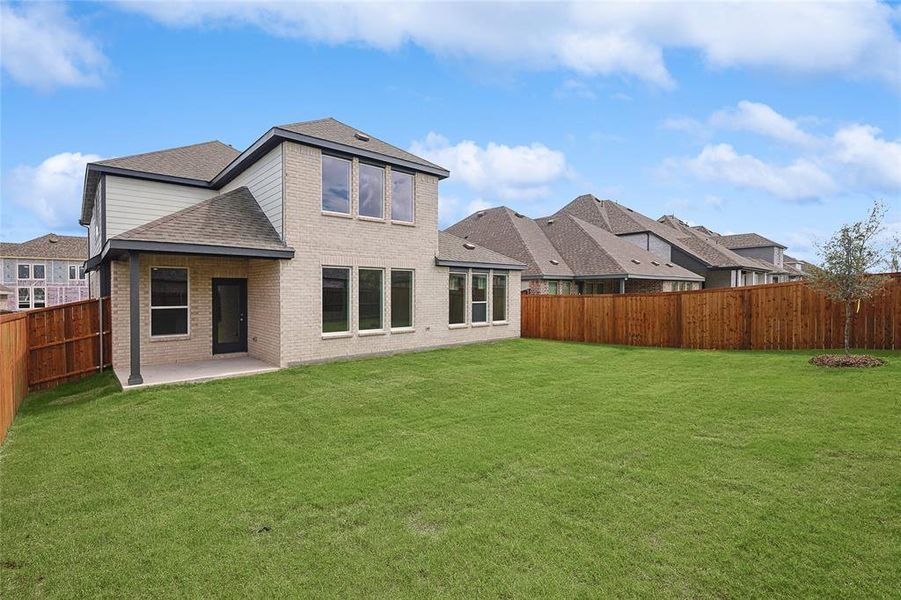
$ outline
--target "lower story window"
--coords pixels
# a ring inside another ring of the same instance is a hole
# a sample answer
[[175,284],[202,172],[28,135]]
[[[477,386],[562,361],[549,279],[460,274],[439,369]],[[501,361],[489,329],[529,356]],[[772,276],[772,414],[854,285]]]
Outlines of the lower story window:
[[483,323],[487,322],[487,274],[481,273],[473,273],[472,276],[471,296],[472,300],[472,323]]
[[466,322],[465,311],[466,281],[467,277],[465,273],[450,273],[449,278],[449,324],[462,324]]
[[552,281],[548,282],[548,294],[551,294],[556,295],[558,292],[558,286],[556,281]]
[[151,271],[150,318],[151,336],[187,335],[189,318],[188,297],[188,272],[187,268],[153,267]]
[[18,309],[27,309],[31,308],[31,292],[30,288],[19,287],[18,290]]
[[350,268],[322,268],[322,333],[329,333],[348,332],[350,328],[349,310],[350,288]]
[[413,271],[409,270],[391,270],[391,328],[409,328],[413,326]]
[[358,274],[359,331],[376,330],[381,330],[383,326],[383,271],[379,269],[366,269],[360,268]]
[[46,293],[45,288],[33,288],[33,308],[42,308],[46,306]]
[[494,274],[492,286],[492,320],[496,322],[506,321],[507,316],[507,276],[504,274]]

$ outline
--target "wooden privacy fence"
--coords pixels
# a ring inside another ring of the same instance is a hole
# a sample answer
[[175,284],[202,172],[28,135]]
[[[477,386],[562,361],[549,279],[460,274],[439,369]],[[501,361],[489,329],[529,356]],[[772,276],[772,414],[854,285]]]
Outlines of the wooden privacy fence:
[[[521,298],[521,336],[526,337],[611,344],[706,349],[787,349],[838,348],[843,346],[844,308],[800,281],[756,286],[683,292],[640,294],[571,296],[525,295]],[[901,349],[901,275],[893,274],[889,283],[877,296],[855,308],[851,339],[852,347],[871,349]]]
[[[28,391],[52,387],[96,371],[111,364],[111,323],[109,297],[101,300],[88,300],[0,316],[0,406],[0,442],[2,442],[23,398]],[[101,336],[101,313],[103,324]]]

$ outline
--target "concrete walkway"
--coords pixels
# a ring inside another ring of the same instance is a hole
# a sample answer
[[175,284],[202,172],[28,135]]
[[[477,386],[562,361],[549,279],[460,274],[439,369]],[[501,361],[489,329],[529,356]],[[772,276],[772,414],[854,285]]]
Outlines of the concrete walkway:
[[151,365],[142,367],[141,373],[143,378],[143,384],[130,386],[126,383],[129,375],[128,369],[115,369],[116,375],[124,389],[134,389],[156,385],[178,383],[199,382],[208,380],[278,371],[277,367],[254,358],[244,356],[239,357],[159,365]]

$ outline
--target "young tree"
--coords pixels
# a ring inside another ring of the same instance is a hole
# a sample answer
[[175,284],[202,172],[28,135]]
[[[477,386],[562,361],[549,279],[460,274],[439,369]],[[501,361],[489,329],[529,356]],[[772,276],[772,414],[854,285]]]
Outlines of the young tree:
[[810,284],[834,300],[842,302],[845,310],[844,335],[844,345],[845,355],[850,353],[850,336],[854,303],[871,297],[884,286],[888,278],[873,273],[886,263],[886,253],[879,243],[879,236],[883,229],[883,219],[886,213],[885,205],[877,201],[873,206],[867,218],[861,221],[844,225],[826,241],[817,247],[820,260],[820,269],[814,273],[810,280]]

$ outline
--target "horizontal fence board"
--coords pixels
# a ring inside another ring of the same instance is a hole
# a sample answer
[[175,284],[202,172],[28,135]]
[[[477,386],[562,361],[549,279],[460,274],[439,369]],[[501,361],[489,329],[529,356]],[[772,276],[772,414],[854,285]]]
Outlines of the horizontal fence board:
[[[843,347],[844,325],[844,305],[829,299],[802,281],[745,287],[665,293],[567,296],[523,294],[521,305],[521,329],[523,337],[611,344],[702,349],[798,349]],[[851,335],[852,347],[865,349],[901,349],[901,274],[892,274],[887,285],[874,297],[855,306]]]

